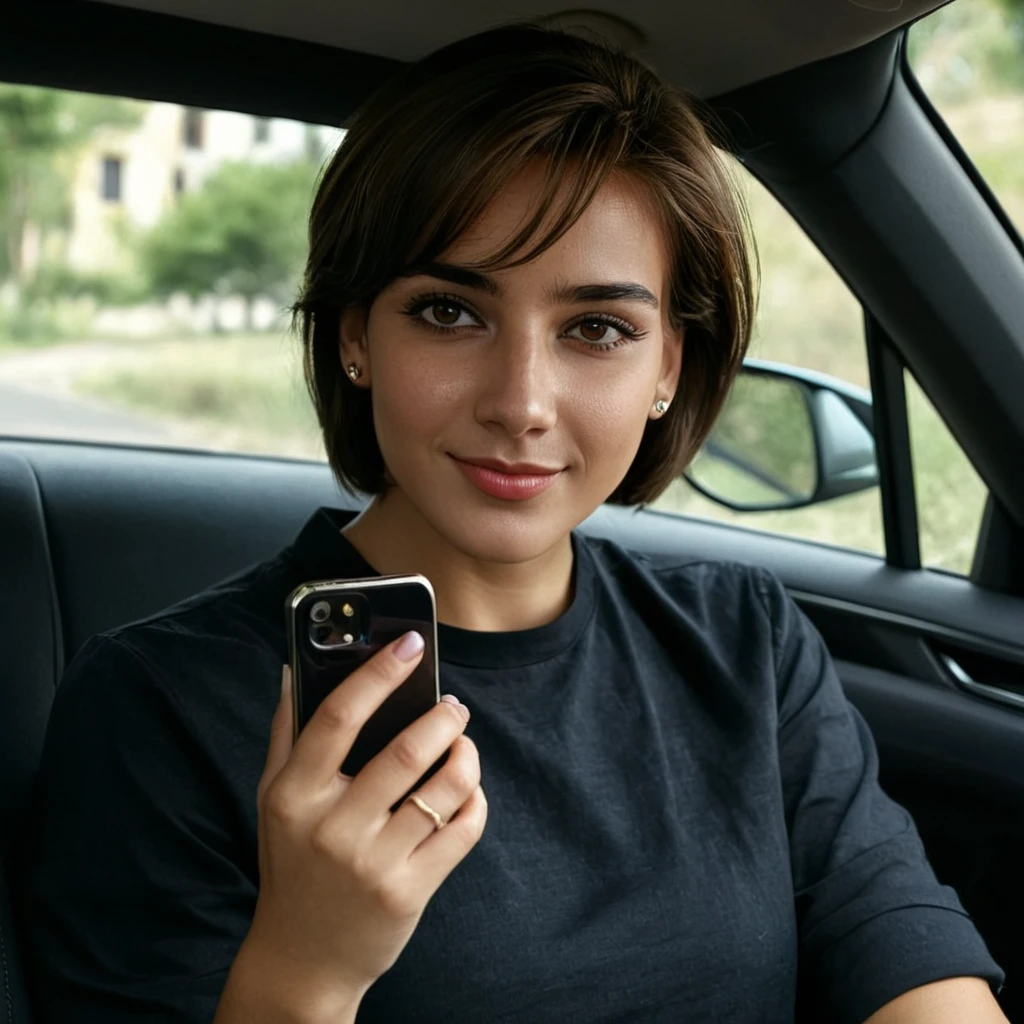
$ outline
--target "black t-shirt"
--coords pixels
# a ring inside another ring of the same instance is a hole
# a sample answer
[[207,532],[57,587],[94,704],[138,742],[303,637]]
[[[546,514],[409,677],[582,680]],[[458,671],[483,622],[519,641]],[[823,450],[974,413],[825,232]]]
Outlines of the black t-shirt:
[[[905,990],[946,977],[976,974],[1000,989],[1004,977],[952,890],[936,883],[910,816],[879,789],[874,742],[861,716],[847,703],[821,639],[770,573],[718,561],[652,559],[574,533],[574,596],[570,609],[549,625],[516,633],[481,633],[439,626],[442,685],[472,709],[467,733],[478,745],[489,812],[485,834],[432,898],[408,946],[363,1001],[359,1022],[567,1024],[830,1021],[857,1024]],[[253,912],[258,889],[255,798],[285,656],[283,599],[300,581],[375,574],[339,531],[351,515],[322,509],[279,556],[158,615],[92,639],[75,659],[59,689],[48,730],[25,866],[25,914],[42,1022],[209,1021]]]

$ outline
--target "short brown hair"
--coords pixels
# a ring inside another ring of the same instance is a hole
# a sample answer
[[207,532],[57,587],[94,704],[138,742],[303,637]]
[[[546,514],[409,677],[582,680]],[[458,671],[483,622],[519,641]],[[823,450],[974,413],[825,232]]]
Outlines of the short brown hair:
[[724,161],[713,145],[713,120],[701,105],[672,88],[638,60],[593,41],[530,24],[496,29],[456,42],[405,68],[362,106],[321,178],[312,207],[309,226],[310,250],[301,294],[292,311],[301,324],[306,381],[317,412],[331,466],[343,486],[375,495],[388,487],[387,473],[374,430],[369,392],[350,383],[339,357],[339,321],[343,308],[367,307],[390,282],[440,257],[481,215],[487,205],[526,165],[542,159],[546,169],[533,218],[520,233],[474,269],[485,271],[524,263],[546,249],[574,224],[610,173],[626,173],[645,187],[662,219],[671,256],[670,315],[674,327],[687,329],[679,390],[666,416],[648,422],[636,457],[609,501],[626,505],[651,501],[689,464],[708,434],[747,351],[754,308],[755,277],[745,208]]

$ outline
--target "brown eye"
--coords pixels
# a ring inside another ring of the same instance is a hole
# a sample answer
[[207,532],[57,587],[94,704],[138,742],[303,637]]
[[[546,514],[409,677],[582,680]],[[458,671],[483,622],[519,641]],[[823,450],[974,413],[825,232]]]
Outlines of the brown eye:
[[608,324],[600,321],[584,321],[578,325],[578,329],[582,338],[587,341],[592,342],[598,342],[603,340],[608,330]]
[[431,308],[431,312],[436,322],[444,326],[454,326],[458,321],[462,310],[457,306],[450,303],[435,303]]

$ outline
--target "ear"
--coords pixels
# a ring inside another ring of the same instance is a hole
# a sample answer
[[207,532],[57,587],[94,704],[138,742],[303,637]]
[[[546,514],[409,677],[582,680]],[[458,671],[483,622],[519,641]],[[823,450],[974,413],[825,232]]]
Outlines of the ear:
[[662,399],[671,403],[675,398],[681,374],[682,361],[685,344],[685,328],[681,326],[676,330],[669,330],[665,332],[662,356],[662,366],[655,396],[655,400]]
[[359,387],[370,387],[370,369],[366,336],[367,318],[366,310],[359,306],[351,306],[342,310],[339,320],[339,355],[344,372],[348,375],[348,369],[353,363],[362,372],[354,381],[350,376],[351,383]]

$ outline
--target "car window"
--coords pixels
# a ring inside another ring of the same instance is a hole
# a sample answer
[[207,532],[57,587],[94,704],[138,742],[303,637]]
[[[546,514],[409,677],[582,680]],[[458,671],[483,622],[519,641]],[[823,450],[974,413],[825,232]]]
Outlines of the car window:
[[[323,459],[323,446],[302,380],[298,342],[289,332],[287,310],[302,269],[307,211],[316,174],[341,137],[338,130],[281,119],[0,83],[0,435],[193,447]],[[826,373],[867,389],[868,371],[860,306],[821,254],[772,195],[736,165],[736,175],[746,189],[762,267],[761,297],[750,356]],[[958,572],[967,571],[984,501],[984,489],[927,400],[911,381],[907,386],[925,563]],[[883,554],[884,548],[878,488],[801,509],[778,512],[735,512],[712,502],[679,479],[653,507]],[[948,502],[949,487],[965,500]]]
[[1024,2],[1020,0],[973,0],[969,3],[951,3],[916,23],[910,30],[908,56],[915,77],[1019,229],[1024,229]]
[[919,530],[920,553],[923,566],[965,575],[969,574],[988,494],[986,486],[924,392],[910,373],[904,373]]
[[341,137],[336,130],[279,119],[0,83],[0,387],[0,434],[207,448],[320,458],[324,452],[301,378],[298,344],[288,333],[287,306],[292,301],[304,259],[305,225],[317,171]]
[[[745,190],[761,267],[760,300],[748,356],[824,373],[868,390],[870,384],[861,306],[828,262],[779,202],[743,169],[736,165],[735,176]],[[807,507],[782,511],[737,512],[707,499],[683,479],[677,480],[651,508],[728,522],[884,555],[880,492],[877,487]]]

